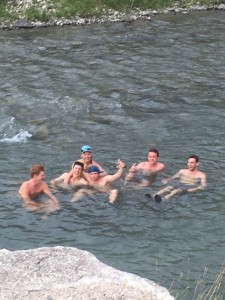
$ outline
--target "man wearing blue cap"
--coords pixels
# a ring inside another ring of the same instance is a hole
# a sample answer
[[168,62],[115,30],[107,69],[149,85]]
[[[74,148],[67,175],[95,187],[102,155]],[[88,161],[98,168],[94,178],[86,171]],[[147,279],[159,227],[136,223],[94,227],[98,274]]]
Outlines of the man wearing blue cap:
[[[116,189],[112,189],[109,184],[121,177],[123,173],[124,168],[126,167],[125,163],[118,159],[117,163],[117,168],[118,170],[115,174],[111,175],[101,176],[102,171],[100,170],[98,166],[94,165],[92,165],[88,170],[88,174],[84,177],[88,180],[89,186],[93,187],[96,191],[102,192],[109,193],[109,201],[110,203],[114,203],[118,195],[118,190]],[[79,199],[82,195],[89,193],[91,192],[87,190],[84,190],[75,196],[74,201]],[[92,190],[91,193],[93,192]]]
[[[101,171],[101,176],[103,176],[107,175],[107,173],[97,162],[92,159],[92,149],[89,145],[85,145],[81,147],[81,159],[77,160],[77,161],[82,163],[84,166],[83,171],[86,172],[87,172],[90,167],[94,165],[98,167]],[[73,174],[73,167],[72,170],[68,173],[67,174],[64,178],[64,183],[68,184],[70,181]]]
[[89,145],[85,145],[81,147],[81,158],[82,159],[78,160],[84,164],[84,171],[87,172],[90,167],[94,165],[98,167],[101,171],[102,176],[108,175],[107,174],[107,173],[97,162],[92,159],[92,149]]

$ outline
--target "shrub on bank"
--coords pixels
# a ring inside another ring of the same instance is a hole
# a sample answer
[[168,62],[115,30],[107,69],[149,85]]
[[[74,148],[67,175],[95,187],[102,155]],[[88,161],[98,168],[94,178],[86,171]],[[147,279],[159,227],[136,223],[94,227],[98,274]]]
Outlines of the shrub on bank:
[[30,1],[26,0],[0,0],[0,22],[11,22],[20,19],[25,19],[31,21],[37,21],[46,22],[58,18],[64,18],[69,19],[78,15],[81,17],[106,15],[111,10],[128,13],[136,9],[144,10],[151,9],[160,9],[170,7],[182,7],[184,8],[191,4],[206,5],[222,3],[224,0],[176,0],[178,1],[170,0],[95,0],[34,0]]

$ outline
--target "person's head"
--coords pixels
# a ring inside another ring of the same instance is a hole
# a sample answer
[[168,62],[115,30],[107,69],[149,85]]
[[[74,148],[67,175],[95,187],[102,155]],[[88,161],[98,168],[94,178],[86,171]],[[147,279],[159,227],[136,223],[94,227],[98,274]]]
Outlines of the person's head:
[[73,174],[78,175],[76,176],[80,176],[81,175],[84,168],[84,164],[82,162],[76,161],[75,161],[72,166]]
[[151,163],[156,163],[158,159],[159,155],[159,153],[157,149],[153,148],[151,148],[150,150],[149,148],[148,155],[148,161]]
[[194,171],[197,167],[199,163],[199,157],[196,155],[190,155],[188,158],[188,164],[187,162],[188,168],[190,171]]
[[45,177],[44,168],[42,165],[33,165],[32,167],[31,165],[30,172],[30,177],[32,178],[36,178],[40,180],[44,180]]
[[85,145],[81,147],[81,158],[86,162],[91,162],[92,160],[92,149],[89,145]]
[[91,179],[95,181],[99,179],[100,178],[100,174],[104,171],[102,171],[98,168],[99,167],[94,165],[92,166],[88,169],[88,173],[90,178]]

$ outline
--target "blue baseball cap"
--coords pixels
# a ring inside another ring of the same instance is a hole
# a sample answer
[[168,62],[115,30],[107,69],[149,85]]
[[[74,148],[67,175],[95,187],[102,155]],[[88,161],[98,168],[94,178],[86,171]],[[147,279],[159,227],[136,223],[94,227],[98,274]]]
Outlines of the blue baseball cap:
[[81,151],[82,153],[87,152],[92,152],[92,148],[88,145],[84,145],[83,147],[82,145]]
[[96,166],[95,165],[91,166],[88,170],[88,173],[92,173],[96,172],[99,173],[103,173],[103,171],[99,171],[101,170]]

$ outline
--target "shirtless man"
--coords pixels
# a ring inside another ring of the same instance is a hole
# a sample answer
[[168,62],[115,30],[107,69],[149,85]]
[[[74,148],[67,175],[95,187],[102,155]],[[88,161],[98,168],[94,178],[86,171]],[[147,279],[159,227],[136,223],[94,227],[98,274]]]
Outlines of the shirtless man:
[[101,176],[101,171],[98,166],[92,165],[88,170],[88,174],[86,175],[85,176],[88,181],[89,186],[94,188],[94,190],[80,190],[76,195],[73,200],[74,201],[78,200],[81,196],[85,194],[89,194],[97,191],[107,193],[109,193],[109,200],[110,204],[115,202],[118,195],[118,190],[116,189],[112,189],[109,184],[118,179],[122,176],[124,168],[126,167],[125,163],[118,159],[117,166],[118,170],[115,174],[111,175]]
[[[72,166],[72,170],[71,173],[65,173],[61,175],[61,176],[50,181],[51,185],[54,187],[58,186],[61,187],[66,187],[67,185],[78,186],[86,185],[88,184],[87,180],[84,179],[82,175],[84,167],[84,165],[83,163],[79,161],[75,161]],[[69,177],[67,176],[70,175]]]
[[[103,176],[107,175],[107,173],[97,162],[92,159],[92,149],[89,145],[85,145],[81,147],[81,159],[77,160],[78,161],[82,163],[83,163],[84,166],[83,171],[86,172],[87,172],[90,167],[94,165],[97,166],[102,171],[101,176]],[[71,177],[73,172],[73,168],[72,167],[71,171],[66,174],[64,179],[64,183],[67,184],[69,183]]]
[[81,159],[77,161],[79,161],[83,163],[84,165],[84,171],[87,172],[90,167],[94,165],[98,167],[102,172],[101,171],[101,176],[103,176],[107,175],[107,173],[97,162],[92,159],[92,148],[88,145],[84,145],[81,149]]
[[129,173],[126,175],[125,180],[125,184],[133,179],[138,171],[140,172],[142,176],[143,176],[148,179],[142,179],[138,186],[143,187],[150,186],[155,179],[157,173],[164,170],[166,165],[162,164],[164,163],[158,162],[159,154],[158,150],[154,148],[150,148],[148,152],[148,161],[142,162],[141,161],[138,165],[134,164],[133,164],[129,170]]
[[186,169],[182,169],[179,171],[173,176],[167,179],[162,180],[164,184],[166,184],[171,180],[175,179],[179,179],[180,183],[184,185],[184,188],[179,187],[179,183],[177,187],[171,186],[167,186],[167,187],[161,190],[154,195],[154,199],[158,202],[162,202],[162,197],[160,196],[167,193],[169,193],[163,197],[166,199],[168,199],[177,194],[179,194],[182,192],[194,192],[199,190],[203,190],[206,186],[207,183],[206,178],[206,174],[198,170],[199,161],[199,157],[196,155],[191,155],[190,157],[189,155],[187,166],[189,167]]
[[[48,187],[48,185],[44,182],[45,178],[45,176],[44,167],[40,165],[33,165],[30,169],[30,179],[22,184],[19,190],[19,194],[25,203],[28,207],[29,208],[33,210],[38,210],[49,207],[50,206],[55,209],[54,210],[54,211],[59,209],[60,207],[58,200],[55,197],[51,192]],[[39,202],[37,198],[43,194],[47,195],[50,199],[43,202]]]

